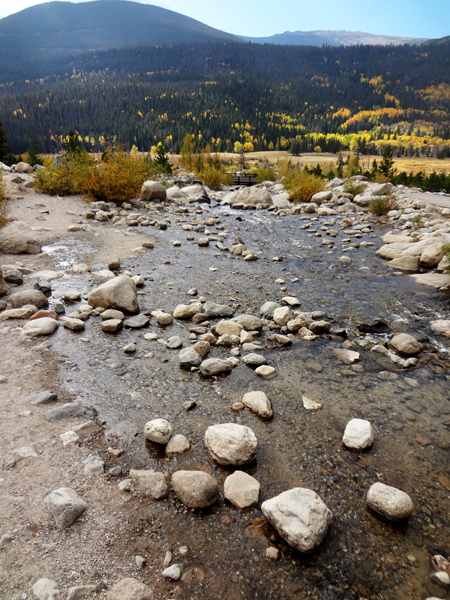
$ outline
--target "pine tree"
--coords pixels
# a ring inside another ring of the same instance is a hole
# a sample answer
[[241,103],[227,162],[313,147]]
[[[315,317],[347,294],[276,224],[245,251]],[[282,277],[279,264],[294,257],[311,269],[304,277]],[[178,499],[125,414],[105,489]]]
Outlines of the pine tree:
[[30,137],[30,143],[29,147],[27,151],[29,164],[33,167],[36,165],[41,165],[42,167],[44,163],[42,158],[39,154],[39,150],[38,145],[35,138],[33,134]]
[[71,128],[68,132],[67,137],[67,152],[68,154],[73,156],[81,153],[81,149],[79,145],[78,144],[78,140],[76,135],[72,129]]
[[383,157],[378,168],[379,172],[386,177],[390,178],[394,173],[393,167],[394,163],[392,149],[392,148],[389,144],[383,153]]
[[162,141],[157,146],[156,153],[156,157],[153,164],[157,171],[157,172],[168,175],[172,175],[172,168],[170,164],[168,159],[166,150]]
[[16,163],[16,158],[11,152],[11,148],[8,142],[7,136],[2,126],[2,122],[0,120],[0,161],[9,166]]

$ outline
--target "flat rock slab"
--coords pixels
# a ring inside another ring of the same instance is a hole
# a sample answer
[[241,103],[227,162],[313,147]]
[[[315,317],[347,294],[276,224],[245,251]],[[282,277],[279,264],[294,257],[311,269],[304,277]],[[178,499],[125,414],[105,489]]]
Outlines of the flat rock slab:
[[90,419],[94,417],[96,413],[94,409],[84,404],[74,402],[72,403],[68,403],[54,409],[45,414],[45,418],[50,422],[54,422],[76,418],[86,418]]
[[125,320],[124,323],[125,326],[134,329],[138,329],[147,326],[150,320],[146,315],[137,315],[139,316],[132,317]]
[[212,358],[201,362],[200,369],[200,373],[202,376],[209,377],[215,375],[232,372],[233,366],[228,360],[218,359]]
[[210,475],[201,471],[177,471],[172,476],[172,486],[175,493],[182,502],[190,508],[198,509],[207,507],[216,502],[219,496],[219,486],[216,480]]
[[346,349],[335,348],[332,352],[338,359],[346,364],[352,364],[360,360],[360,353]]
[[233,465],[237,466],[249,463],[256,459],[257,451],[257,439],[253,431],[249,428],[245,426],[232,423],[210,426],[205,433],[205,445],[212,459],[222,465]]
[[408,277],[412,277],[417,283],[437,288],[445,287],[450,285],[450,275],[434,273],[423,273],[419,274],[413,274]]
[[367,494],[366,499],[367,504],[372,510],[388,520],[395,521],[402,521],[407,519],[414,512],[414,506],[412,501],[408,494],[396,488],[377,482],[371,486]]
[[206,302],[203,307],[204,313],[209,317],[213,318],[232,317],[234,314],[234,310],[231,306],[217,304],[213,302]]
[[88,507],[87,503],[73,490],[70,488],[61,488],[54,491],[45,498],[45,504],[47,509],[55,519],[58,529],[65,529],[74,523],[78,518]]
[[257,367],[268,364],[266,358],[262,355],[254,353],[250,353],[242,358],[242,360],[247,366],[252,367]]
[[19,404],[29,404],[36,405],[45,404],[59,400],[57,394],[49,390],[41,392],[28,396],[20,400]]
[[332,513],[321,499],[314,491],[304,488],[294,488],[264,502],[261,507],[263,514],[285,540],[294,548],[306,553],[311,552],[320,545],[326,534],[332,519]]
[[158,500],[167,497],[169,493],[169,487],[166,478],[163,473],[157,472],[153,470],[130,470],[130,477],[132,481],[133,489],[138,495],[142,495],[148,497],[153,500]]

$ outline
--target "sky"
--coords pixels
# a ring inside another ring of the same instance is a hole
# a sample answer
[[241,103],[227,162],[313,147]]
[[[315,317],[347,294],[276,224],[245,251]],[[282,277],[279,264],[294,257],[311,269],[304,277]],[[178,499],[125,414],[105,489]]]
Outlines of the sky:
[[[268,36],[287,31],[336,30],[361,31],[377,34],[413,37],[436,38],[450,35],[450,0],[378,0],[371,2],[359,0],[152,0],[137,0],[144,4],[151,4],[163,7],[196,19],[208,25],[230,33],[252,37]],[[0,18],[24,9],[30,6],[42,3],[41,0],[0,0]]]

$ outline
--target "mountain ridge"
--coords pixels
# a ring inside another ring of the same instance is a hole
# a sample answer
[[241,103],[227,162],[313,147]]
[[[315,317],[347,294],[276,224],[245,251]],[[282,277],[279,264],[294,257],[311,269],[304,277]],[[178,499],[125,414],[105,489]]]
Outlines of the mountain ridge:
[[280,45],[311,45],[350,46],[359,44],[368,45],[399,45],[406,44],[417,45],[429,41],[429,38],[419,38],[395,36],[389,36],[358,31],[336,30],[314,30],[312,31],[287,31],[283,33],[265,37],[245,37],[244,39],[253,43],[270,43]]

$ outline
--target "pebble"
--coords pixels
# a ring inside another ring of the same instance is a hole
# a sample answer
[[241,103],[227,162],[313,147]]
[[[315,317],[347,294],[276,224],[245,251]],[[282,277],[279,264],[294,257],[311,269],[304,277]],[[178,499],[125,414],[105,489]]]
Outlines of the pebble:
[[255,369],[255,373],[260,376],[264,378],[268,378],[276,374],[277,371],[274,367],[266,365],[261,365]]
[[393,521],[401,521],[407,519],[414,512],[414,506],[410,497],[404,492],[396,488],[377,482],[370,487],[366,497],[366,501],[368,506],[377,513],[386,518]]
[[135,343],[131,343],[124,347],[123,350],[126,353],[135,353],[137,348]]
[[322,404],[321,404],[315,400],[306,396],[302,396],[303,407],[307,410],[312,411],[319,410],[322,406]]
[[180,579],[183,571],[183,565],[181,564],[174,564],[167,568],[162,572],[163,577],[177,581]]
[[164,445],[168,443],[171,437],[172,433],[172,427],[166,419],[159,418],[147,422],[144,429],[144,433],[147,440]]

